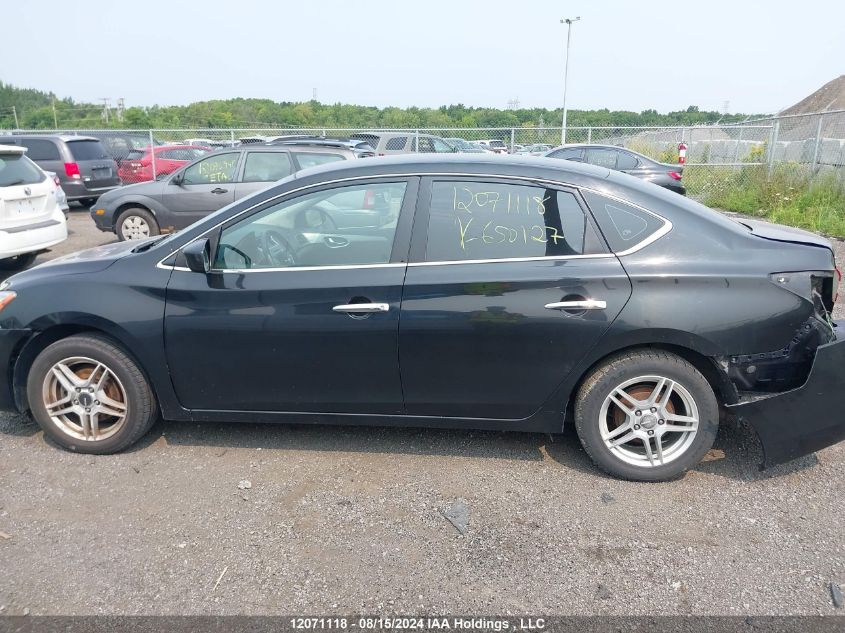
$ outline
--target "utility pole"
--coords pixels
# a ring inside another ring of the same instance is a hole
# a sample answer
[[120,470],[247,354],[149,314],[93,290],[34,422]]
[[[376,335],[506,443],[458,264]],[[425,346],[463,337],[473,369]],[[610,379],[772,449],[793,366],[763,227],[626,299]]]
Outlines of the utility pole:
[[313,101],[317,101],[317,89],[315,86],[312,90],[312,99]]
[[52,109],[54,121],[54,128],[58,130],[57,115],[55,104],[55,97],[53,97],[52,100]]
[[15,123],[15,128],[19,130],[19,125],[18,118],[15,106],[12,106],[13,115]]
[[566,51],[565,68],[564,83],[563,106],[562,125],[561,136],[561,143],[566,144],[567,110],[567,104],[566,104],[568,80],[569,54],[570,48],[571,30],[572,24],[580,20],[580,16],[573,19],[567,18],[559,20],[561,24],[567,24],[567,36]]
[[110,98],[99,98],[104,103],[102,117],[107,125],[109,121],[109,112]]
[[124,118],[124,98],[122,97],[117,99],[117,117],[118,121],[122,122]]

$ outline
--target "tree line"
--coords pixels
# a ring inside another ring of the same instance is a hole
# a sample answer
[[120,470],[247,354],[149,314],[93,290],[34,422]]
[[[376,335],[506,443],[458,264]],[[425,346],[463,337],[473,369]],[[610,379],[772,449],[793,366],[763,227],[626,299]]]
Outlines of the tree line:
[[[242,98],[202,101],[182,106],[129,107],[122,111],[110,108],[106,122],[102,105],[79,102],[69,98],[58,98],[53,93],[21,88],[0,82],[0,129],[58,129],[240,128],[341,128],[556,127],[560,126],[562,111],[558,109],[532,108],[502,109],[466,106],[461,104],[429,108],[378,107],[347,104],[325,104],[317,101],[299,102],[276,102],[268,99]],[[705,111],[691,105],[684,110],[659,114],[654,108],[638,112],[619,110],[568,110],[568,126],[679,126],[742,122],[750,115]]]

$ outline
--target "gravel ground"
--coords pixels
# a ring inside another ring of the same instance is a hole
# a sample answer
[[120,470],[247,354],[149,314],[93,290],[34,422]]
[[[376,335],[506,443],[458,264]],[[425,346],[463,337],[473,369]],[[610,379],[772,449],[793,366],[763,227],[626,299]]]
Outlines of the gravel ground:
[[[56,449],[26,417],[0,413],[0,614],[213,614],[372,613],[719,614],[835,614],[829,583],[845,584],[845,551],[843,523],[845,443],[762,474],[756,468],[762,457],[756,438],[746,426],[725,425],[706,461],[680,481],[667,484],[627,483],[606,477],[591,465],[575,436],[409,429],[162,423],[126,454],[97,457],[72,454]],[[95,231],[86,213],[71,211],[72,237],[53,256],[114,239]],[[838,261],[845,261],[845,247],[837,242]]]

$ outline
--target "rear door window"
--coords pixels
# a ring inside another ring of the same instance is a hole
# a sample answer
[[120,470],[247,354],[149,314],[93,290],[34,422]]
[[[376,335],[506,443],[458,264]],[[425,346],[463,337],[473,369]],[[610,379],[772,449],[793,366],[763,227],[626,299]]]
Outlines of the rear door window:
[[27,157],[34,161],[44,160],[42,161],[52,160],[57,161],[61,160],[59,149],[52,141],[40,139],[21,139],[21,145],[28,148]]
[[80,140],[78,141],[67,141],[67,145],[70,150],[72,157],[77,161],[94,160],[98,160],[110,158],[103,145],[99,140]]
[[385,145],[385,150],[396,151],[400,151],[404,149],[407,142],[407,136],[402,136],[398,137],[395,137],[388,140]]
[[666,221],[656,215],[635,206],[584,189],[582,193],[610,247],[616,254],[631,250],[664,230],[667,225]]
[[586,162],[594,165],[611,169],[616,169],[617,151],[609,149],[597,148],[590,148],[586,150]]
[[635,169],[639,163],[638,159],[633,155],[627,152],[619,151],[616,165],[616,169],[621,170],[628,170]]
[[292,168],[290,156],[287,152],[248,152],[244,169],[243,182],[271,182],[282,179],[292,173]]
[[567,256],[598,253],[604,251],[576,196],[571,192],[541,186],[495,182],[461,181],[435,181],[432,186],[425,260],[430,262]]

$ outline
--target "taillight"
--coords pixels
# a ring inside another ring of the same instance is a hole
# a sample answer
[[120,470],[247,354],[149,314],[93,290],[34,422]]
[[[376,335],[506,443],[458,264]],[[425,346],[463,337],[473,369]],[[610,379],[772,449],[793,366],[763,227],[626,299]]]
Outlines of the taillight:
[[75,163],[66,163],[64,164],[66,175],[70,178],[77,179],[81,179],[81,175],[78,164],[74,162]]
[[673,171],[667,173],[672,178],[677,181],[680,181],[682,177],[680,173]]
[[375,190],[366,190],[364,197],[363,206],[364,209],[373,209],[375,206]]
[[62,186],[61,185],[61,182],[58,176],[54,175],[53,178],[54,184],[58,187]]

